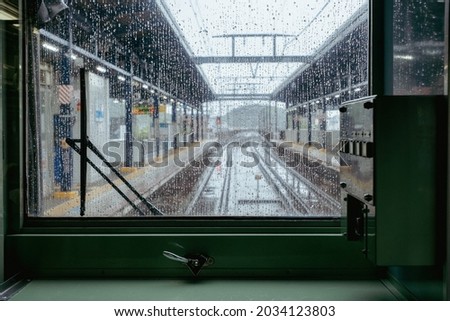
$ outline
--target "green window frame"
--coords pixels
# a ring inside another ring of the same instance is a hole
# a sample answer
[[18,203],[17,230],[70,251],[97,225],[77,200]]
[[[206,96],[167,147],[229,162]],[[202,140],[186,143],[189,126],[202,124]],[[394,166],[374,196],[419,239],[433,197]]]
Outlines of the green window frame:
[[[35,277],[73,277],[77,276],[102,277],[114,276],[177,277],[190,277],[191,273],[185,266],[164,257],[163,252],[169,251],[182,256],[205,254],[214,258],[214,264],[201,271],[200,275],[206,277],[277,277],[290,278],[307,276],[328,277],[375,277],[379,269],[361,253],[361,243],[347,241],[342,232],[340,219],[287,220],[261,219],[175,219],[168,221],[163,220],[87,219],[37,219],[24,217],[24,199],[18,204],[8,204],[3,200],[6,215],[0,218],[3,222],[3,234],[0,234],[4,264],[3,275],[4,280],[18,272]],[[389,71],[385,69],[386,48],[373,45],[383,43],[385,28],[380,22],[390,1],[370,1],[371,9],[372,51],[370,57],[370,86],[372,93],[385,94],[384,81]],[[7,158],[20,165],[22,175],[20,185],[25,189],[22,169],[25,164],[25,145],[21,136],[19,145],[8,135],[6,142],[11,149],[7,148]],[[21,129],[21,134],[28,124],[23,122],[27,95],[23,91],[17,114],[3,116],[2,123],[6,120]],[[17,47],[7,50],[22,50],[26,47],[27,37],[21,37],[17,34]],[[22,54],[22,73],[26,73],[28,64],[26,54]],[[17,82],[18,86],[26,84]]]

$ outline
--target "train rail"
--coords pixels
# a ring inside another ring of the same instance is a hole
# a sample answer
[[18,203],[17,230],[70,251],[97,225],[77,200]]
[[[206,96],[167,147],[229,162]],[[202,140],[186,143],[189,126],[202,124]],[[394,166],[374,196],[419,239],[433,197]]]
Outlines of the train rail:
[[[267,145],[263,137],[256,133],[250,134],[246,133],[247,137],[240,137],[240,151],[229,147],[218,160],[216,166],[207,168],[198,182],[196,192],[192,197],[185,211],[186,215],[243,216],[297,216],[301,217],[324,216],[337,216],[340,211],[340,205],[338,201],[293,169],[288,167]],[[249,142],[247,149],[243,149],[245,141]]]

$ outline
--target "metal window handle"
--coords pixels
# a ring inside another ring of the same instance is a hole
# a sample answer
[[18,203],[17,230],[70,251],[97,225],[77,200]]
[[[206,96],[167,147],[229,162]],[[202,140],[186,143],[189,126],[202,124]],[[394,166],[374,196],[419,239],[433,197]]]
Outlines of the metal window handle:
[[182,262],[180,263],[188,264],[190,260],[187,258],[180,256],[168,251],[164,251],[163,254],[165,257],[173,261]]
[[163,255],[167,258],[173,261],[179,262],[185,264],[195,276],[197,276],[201,269],[204,267],[212,265],[214,263],[214,259],[213,258],[206,255],[193,255],[189,257],[184,257],[173,253],[168,251],[163,251]]

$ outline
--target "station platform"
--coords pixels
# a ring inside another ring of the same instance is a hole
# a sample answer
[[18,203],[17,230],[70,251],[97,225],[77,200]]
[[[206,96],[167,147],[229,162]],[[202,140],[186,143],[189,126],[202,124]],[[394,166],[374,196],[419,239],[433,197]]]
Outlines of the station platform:
[[[171,150],[166,158],[160,159],[156,162],[143,167],[127,168],[127,171],[121,173],[129,183],[140,193],[145,197],[154,192],[177,174],[186,168],[188,164],[202,155],[205,145],[212,142],[212,140],[205,140],[188,147],[181,147],[176,151]],[[98,217],[103,214],[109,217],[121,217],[127,213],[132,209],[106,181],[101,180],[94,184],[88,184],[86,212],[86,216]],[[52,198],[45,201],[46,207],[44,213],[44,217],[78,217],[80,209],[80,198],[76,197],[68,200]],[[137,198],[125,185],[120,179],[119,179],[112,174],[108,175],[127,197],[134,202],[138,202]],[[78,195],[78,190],[74,192]],[[103,169],[108,170],[105,166]]]
[[293,142],[282,140],[270,140],[278,147],[283,146],[294,153],[308,157],[312,161],[318,161],[324,166],[333,170],[339,172],[341,166],[339,160],[339,155],[330,150],[324,148],[318,149],[313,146],[309,147],[307,143],[301,143]]

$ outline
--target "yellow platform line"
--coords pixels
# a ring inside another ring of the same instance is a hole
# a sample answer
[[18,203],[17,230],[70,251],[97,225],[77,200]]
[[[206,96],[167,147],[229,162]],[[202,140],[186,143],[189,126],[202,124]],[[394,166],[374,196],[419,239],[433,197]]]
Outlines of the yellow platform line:
[[58,191],[60,192],[54,192],[53,194],[53,198],[58,199],[73,199],[77,197],[78,197],[79,194],[78,191],[70,191],[64,192]]
[[[71,210],[75,208],[80,206],[80,198],[75,198],[71,199],[64,203],[45,211],[44,216],[49,217],[59,217],[63,216]],[[98,196],[109,191],[113,190],[113,187],[108,184],[105,184],[101,186],[94,189],[86,194],[86,201],[90,201],[94,199]],[[144,167],[138,169],[130,174],[124,176],[128,180],[132,180],[146,172],[152,168],[148,167]],[[120,187],[126,185],[118,178],[113,181],[116,186]],[[78,195],[78,190],[77,192],[72,192]]]
[[[80,201],[79,197],[69,200],[48,210],[44,212],[44,217],[62,217],[70,211],[75,208],[80,206]],[[105,184],[99,187],[98,187],[87,193],[86,198],[86,202],[90,201],[94,199],[98,196],[109,191],[113,190],[113,187],[108,184]],[[129,181],[141,176],[149,171],[154,169],[155,167],[149,165],[149,166],[138,168],[134,171],[124,176]],[[114,179],[114,184],[119,187],[123,186],[125,184],[119,179]],[[168,158],[173,158],[177,154],[173,153],[170,155],[168,155]],[[184,150],[178,152],[187,152],[187,148]],[[78,195],[78,191],[72,192]]]

